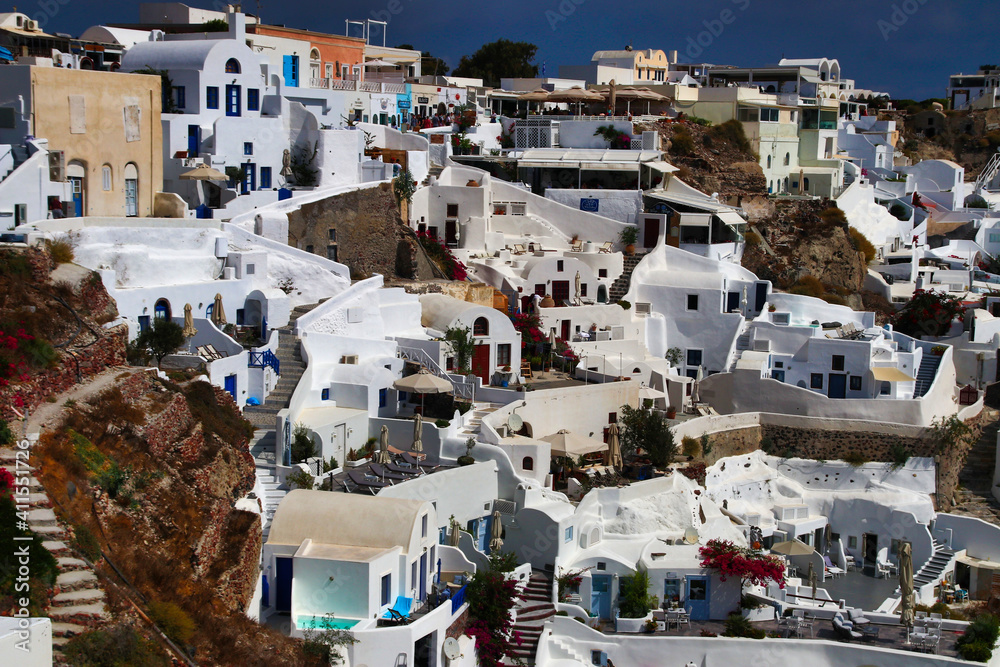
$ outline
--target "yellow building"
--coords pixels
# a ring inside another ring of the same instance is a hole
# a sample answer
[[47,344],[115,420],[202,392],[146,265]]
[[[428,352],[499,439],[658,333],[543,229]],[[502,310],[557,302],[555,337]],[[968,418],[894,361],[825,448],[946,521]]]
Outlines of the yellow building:
[[52,181],[68,181],[71,197],[62,205],[66,216],[152,216],[155,193],[162,191],[163,147],[161,117],[161,78],[156,76],[34,66],[9,66],[0,68],[0,106],[13,106],[16,112],[6,117],[14,122],[0,124],[0,144],[19,145],[28,135],[47,140],[50,153],[49,176]]

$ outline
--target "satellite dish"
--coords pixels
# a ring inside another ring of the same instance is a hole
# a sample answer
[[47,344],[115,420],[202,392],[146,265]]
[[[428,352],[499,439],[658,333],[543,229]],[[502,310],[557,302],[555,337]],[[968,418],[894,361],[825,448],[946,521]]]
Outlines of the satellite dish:
[[693,527],[689,527],[685,532],[684,537],[684,541],[688,544],[696,544],[699,539],[699,534],[697,529]]
[[523,419],[516,414],[512,413],[508,418],[507,423],[509,429],[512,433],[516,433],[520,431],[523,427]]
[[458,640],[452,637],[450,637],[444,640],[443,651],[446,658],[451,661],[456,660],[461,656],[461,649]]

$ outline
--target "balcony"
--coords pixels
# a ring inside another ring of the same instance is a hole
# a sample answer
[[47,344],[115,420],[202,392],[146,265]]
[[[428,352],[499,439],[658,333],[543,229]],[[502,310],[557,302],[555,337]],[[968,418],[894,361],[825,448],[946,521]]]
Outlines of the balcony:
[[331,78],[310,78],[310,87],[316,89],[331,89]]

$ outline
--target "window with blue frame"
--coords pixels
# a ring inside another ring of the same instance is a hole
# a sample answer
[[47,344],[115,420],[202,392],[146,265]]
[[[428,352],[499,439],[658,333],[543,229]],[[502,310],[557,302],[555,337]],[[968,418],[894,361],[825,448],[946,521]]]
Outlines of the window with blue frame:
[[186,90],[184,86],[176,86],[173,88],[174,94],[174,100],[176,108],[182,110],[186,108]]
[[209,109],[219,109],[219,87],[207,87],[206,94],[206,107]]
[[254,147],[252,142],[244,142],[243,147],[243,154],[246,156],[250,156],[254,154]]
[[259,111],[260,107],[260,91],[257,89],[248,89],[247,94],[247,111]]
[[383,388],[379,390],[379,408],[385,408],[387,404],[387,388]]
[[565,529],[565,535],[564,539],[565,543],[570,543],[573,539],[573,527],[571,526]]
[[329,388],[326,388],[321,390],[321,400],[326,401],[330,400],[330,392]]
[[260,185],[261,189],[270,189],[272,186],[272,171],[271,167],[260,167]]
[[241,74],[241,67],[239,62],[236,58],[232,58],[227,61],[225,68],[225,72],[228,74]]

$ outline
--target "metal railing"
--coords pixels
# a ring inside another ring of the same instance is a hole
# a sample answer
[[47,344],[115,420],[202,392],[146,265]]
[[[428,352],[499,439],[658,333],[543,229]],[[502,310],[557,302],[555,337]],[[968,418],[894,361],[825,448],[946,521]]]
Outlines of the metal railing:
[[402,359],[423,365],[430,372],[452,383],[455,397],[473,401],[475,384],[471,384],[466,381],[456,380],[456,376],[451,375],[441,368],[435,360],[422,349],[398,345],[397,356]]
[[262,352],[250,352],[248,367],[253,368],[263,368],[270,366],[276,374],[280,375],[280,362],[271,350],[265,350]]
[[453,616],[457,612],[465,602],[467,585],[463,585],[451,598],[452,606],[452,612]]

